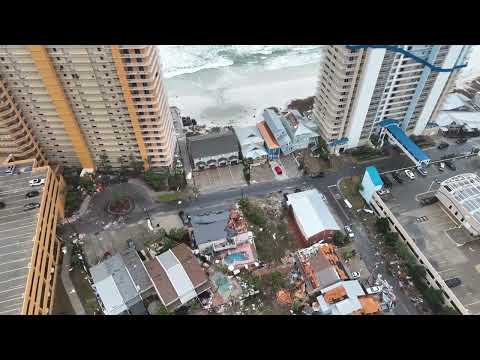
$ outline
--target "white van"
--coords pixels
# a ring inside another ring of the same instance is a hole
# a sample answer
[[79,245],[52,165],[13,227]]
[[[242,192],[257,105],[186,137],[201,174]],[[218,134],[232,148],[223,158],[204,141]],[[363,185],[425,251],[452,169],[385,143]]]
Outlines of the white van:
[[346,199],[344,199],[344,201],[346,205],[349,209],[352,209],[352,206],[350,202]]

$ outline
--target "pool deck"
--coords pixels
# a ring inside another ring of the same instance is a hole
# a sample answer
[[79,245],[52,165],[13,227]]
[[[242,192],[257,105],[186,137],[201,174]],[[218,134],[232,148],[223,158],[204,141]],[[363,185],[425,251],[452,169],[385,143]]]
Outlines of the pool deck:
[[[220,255],[223,262],[226,266],[233,265],[235,269],[241,268],[247,265],[253,264],[257,259],[256,252],[254,248],[254,245],[247,241],[247,242],[239,245],[234,249],[226,251]],[[248,255],[248,259],[241,261],[235,261],[229,264],[224,261],[225,257],[229,255],[235,253],[239,252],[243,252]]]

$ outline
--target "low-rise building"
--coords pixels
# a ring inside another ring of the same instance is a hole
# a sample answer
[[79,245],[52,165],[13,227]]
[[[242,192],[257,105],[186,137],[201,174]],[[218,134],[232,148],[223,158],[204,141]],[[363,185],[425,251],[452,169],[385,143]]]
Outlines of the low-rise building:
[[314,189],[287,195],[287,204],[290,208],[292,214],[305,244],[310,245],[322,240],[326,241],[331,240],[335,232],[340,229],[335,219],[317,189]]
[[203,269],[190,249],[185,244],[181,244],[159,255],[145,263],[145,267],[157,293],[162,303],[169,312],[174,311],[187,303],[202,293],[210,289],[211,285]]
[[453,217],[473,236],[480,236],[480,177],[472,172],[454,176],[442,182],[435,195]]
[[306,288],[307,293],[312,296],[318,293],[323,289],[340,281],[345,280],[348,278],[341,262],[336,252],[336,247],[331,244],[319,244],[317,243],[307,248],[299,250],[296,254],[296,259],[297,265],[305,280]]
[[140,258],[134,249],[128,249],[122,254],[118,253],[110,257],[89,269],[94,283],[95,289],[104,307],[104,311],[105,315],[144,315],[148,314],[141,295],[153,287]]
[[375,300],[373,296],[367,296],[363,288],[357,280],[349,280],[336,283],[321,290],[321,294],[317,298],[320,314],[325,315],[371,315],[381,313],[380,304]]
[[267,125],[280,147],[283,154],[287,155],[291,153],[295,150],[294,145],[281,119],[281,115],[274,110],[269,108],[264,110],[263,117]]
[[53,168],[49,166],[37,166],[37,160],[30,160],[10,161],[0,165],[0,233],[0,315],[46,315],[51,313],[55,295],[55,291],[58,272],[57,266],[61,247],[56,231],[57,225],[64,216],[65,184],[57,166]]
[[202,252],[215,249],[213,248],[222,249],[222,250],[235,247],[235,244],[233,238],[236,234],[235,232],[227,227],[230,215],[230,210],[227,209],[222,211],[205,213],[206,214],[192,215],[190,219],[193,231],[193,237],[194,245]]
[[195,170],[200,170],[208,168],[213,168],[230,165],[236,165],[239,161],[239,146],[232,131],[228,130],[209,134],[190,137],[188,139],[188,146],[193,168]]
[[261,164],[267,162],[267,152],[264,146],[264,140],[262,136],[256,126],[250,126],[246,127],[235,127],[234,131],[238,140],[243,158],[249,162],[253,166]]
[[300,150],[307,149],[310,144],[315,144],[317,139],[319,135],[313,130],[306,126],[306,121],[302,115],[298,111],[294,109],[281,116],[281,120],[292,142],[295,151]]
[[266,149],[267,153],[268,159],[273,160],[277,159],[280,155],[281,150],[279,145],[277,141],[268,127],[265,121],[260,121],[262,122],[257,123],[257,127],[264,141],[264,145]]

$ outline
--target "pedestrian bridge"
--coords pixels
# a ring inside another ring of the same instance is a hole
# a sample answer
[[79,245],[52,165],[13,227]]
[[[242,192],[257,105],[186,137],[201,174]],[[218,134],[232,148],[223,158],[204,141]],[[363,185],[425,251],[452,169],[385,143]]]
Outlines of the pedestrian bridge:
[[416,166],[420,166],[424,167],[428,166],[431,160],[428,155],[413,142],[398,125],[397,121],[390,119],[386,119],[378,123],[381,129],[379,143],[378,147],[380,148],[383,146],[386,135],[388,138],[390,143],[397,146],[414,162]]

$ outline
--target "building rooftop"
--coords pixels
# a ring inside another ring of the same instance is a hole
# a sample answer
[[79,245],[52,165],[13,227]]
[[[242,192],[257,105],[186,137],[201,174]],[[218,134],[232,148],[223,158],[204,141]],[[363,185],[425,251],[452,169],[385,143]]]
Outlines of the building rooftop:
[[[435,194],[436,187],[431,185],[434,180],[442,181],[452,176],[448,171],[439,172],[430,165],[428,177],[418,177],[413,181],[405,181],[400,185],[395,184],[390,190],[389,198],[384,198],[385,203],[408,233],[414,239],[417,246],[440,276],[445,280],[455,277],[459,277],[463,284],[450,289],[471,314],[480,314],[480,241],[473,239],[465,229],[455,222],[439,202],[425,206],[420,206],[417,195],[428,196],[427,190],[431,190],[430,196]],[[455,161],[458,171],[471,171],[476,169],[477,159]]]
[[407,136],[403,130],[399,128],[397,124],[393,124],[387,127],[394,138],[404,146],[407,151],[419,161],[423,161],[430,160],[426,153],[422,150]]
[[295,214],[297,220],[308,238],[325,230],[340,230],[339,226],[330,211],[328,207],[323,200],[318,190],[314,189],[287,195],[287,204],[291,206]]
[[449,191],[448,195],[452,197],[465,208],[470,215],[478,222],[480,222],[480,178],[477,174],[470,173],[457,175],[443,181],[441,184],[443,186]]
[[257,123],[257,127],[268,148],[271,149],[276,149],[280,147],[278,143],[268,127],[265,121],[260,121],[262,122]]
[[[43,185],[34,188],[29,185],[29,181],[35,178],[46,178],[47,170],[38,170],[32,174],[32,165],[17,166],[15,174],[11,175],[4,173],[8,165],[2,164],[0,168],[0,201],[6,205],[0,211],[0,314],[13,315],[19,315],[21,312],[29,268],[34,244],[32,240],[35,236],[39,215],[39,209],[24,211],[24,205],[31,203],[40,203],[43,193]],[[26,193],[35,189],[41,193],[33,198],[26,198]]]
[[198,295],[197,289],[208,282],[208,278],[190,249],[185,244],[181,244],[167,251],[148,261],[145,265],[157,292],[163,303],[167,306],[177,301],[183,305]]
[[193,158],[212,156],[239,151],[238,144],[232,131],[228,130],[217,133],[213,133],[205,135],[194,136],[187,139],[188,141],[190,153]]
[[253,144],[262,143],[263,139],[257,127],[255,126],[249,126],[245,127],[234,127],[234,131],[237,138],[240,144],[240,146],[243,146]]
[[230,215],[230,210],[225,210],[216,212],[199,215],[192,215],[190,220],[193,228],[193,232],[196,244],[201,244],[215,241],[225,239],[228,235],[232,235],[227,232],[227,226]]
[[134,248],[129,248],[121,252],[121,256],[130,276],[132,279],[137,291],[141,294],[153,287],[153,285],[143,265],[142,261],[137,252]]
[[102,262],[90,268],[90,272],[94,281],[96,290],[102,301],[107,315],[116,315],[123,314],[131,310],[131,307],[142,301],[139,292],[140,288],[137,287],[120,254],[117,254],[108,258]]

